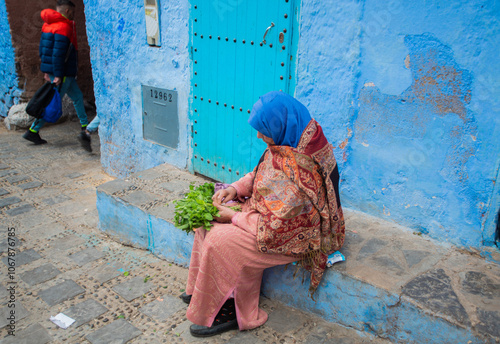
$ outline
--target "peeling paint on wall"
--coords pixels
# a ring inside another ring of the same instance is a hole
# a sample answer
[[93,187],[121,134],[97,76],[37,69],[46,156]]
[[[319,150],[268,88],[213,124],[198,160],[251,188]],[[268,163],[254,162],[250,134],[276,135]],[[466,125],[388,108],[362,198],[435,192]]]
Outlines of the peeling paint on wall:
[[[341,174],[341,197],[345,206],[386,218],[441,240],[461,246],[479,247],[493,244],[494,223],[491,208],[498,203],[494,185],[500,160],[500,128],[500,65],[496,49],[500,45],[499,2],[484,0],[476,2],[461,0],[431,2],[419,0],[408,2],[400,0],[385,2],[349,1],[338,3],[302,0],[298,70],[296,95],[309,109],[322,126],[328,139],[333,143]],[[353,129],[352,137],[346,140],[348,127]]]
[[[462,68],[456,62],[452,50],[431,34],[407,35],[404,40],[410,56],[403,62],[411,69],[413,81],[410,87],[400,95],[383,94],[377,87],[362,87],[359,96],[359,110],[354,129],[355,134],[350,156],[358,171],[367,174],[356,178],[357,186],[352,188],[361,201],[357,203],[366,211],[373,212],[384,202],[380,213],[389,216],[389,208],[397,216],[397,220],[438,238],[468,246],[478,246],[481,242],[481,217],[484,213],[479,204],[487,201],[488,195],[475,190],[475,180],[470,180],[467,164],[479,148],[479,142],[473,138],[478,135],[474,112],[468,110],[473,86],[471,72]],[[379,196],[363,196],[365,188],[382,190]],[[442,224],[459,223],[461,228],[443,230]],[[477,229],[467,233],[466,227]]]

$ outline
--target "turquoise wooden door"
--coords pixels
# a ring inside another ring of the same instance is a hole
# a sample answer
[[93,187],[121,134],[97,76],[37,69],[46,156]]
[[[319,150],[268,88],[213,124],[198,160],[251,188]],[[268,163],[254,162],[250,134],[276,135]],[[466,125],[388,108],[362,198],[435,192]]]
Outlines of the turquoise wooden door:
[[298,14],[297,1],[289,0],[193,0],[191,9],[192,33],[192,57],[193,61],[191,117],[192,124],[193,164],[194,171],[219,181],[233,182],[254,168],[266,146],[256,137],[257,133],[247,122],[252,107],[260,95],[273,90],[280,90],[293,94],[294,82],[294,64],[297,38],[294,29]]

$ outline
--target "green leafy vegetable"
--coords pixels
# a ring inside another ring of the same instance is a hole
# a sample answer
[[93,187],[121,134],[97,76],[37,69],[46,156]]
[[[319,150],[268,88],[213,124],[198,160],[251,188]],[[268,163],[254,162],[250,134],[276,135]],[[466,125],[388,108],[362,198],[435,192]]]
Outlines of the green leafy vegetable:
[[214,183],[206,183],[195,188],[194,185],[190,185],[190,192],[186,194],[185,198],[180,200],[174,201],[175,205],[175,211],[174,222],[176,227],[189,233],[190,232],[197,228],[204,227],[207,231],[214,225],[210,223],[214,218],[219,216],[218,210],[212,203],[212,197],[214,193]]

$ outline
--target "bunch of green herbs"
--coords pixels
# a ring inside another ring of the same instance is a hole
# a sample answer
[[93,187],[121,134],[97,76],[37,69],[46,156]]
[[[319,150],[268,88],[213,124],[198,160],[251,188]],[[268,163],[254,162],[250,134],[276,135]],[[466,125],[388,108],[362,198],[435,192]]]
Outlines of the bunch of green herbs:
[[214,183],[205,183],[197,187],[191,184],[190,187],[190,191],[186,194],[184,199],[174,201],[175,205],[175,211],[174,222],[176,227],[187,232],[188,233],[199,227],[203,227],[208,231],[213,225],[211,222],[214,218],[219,216],[219,212],[212,202],[212,197],[214,193]]

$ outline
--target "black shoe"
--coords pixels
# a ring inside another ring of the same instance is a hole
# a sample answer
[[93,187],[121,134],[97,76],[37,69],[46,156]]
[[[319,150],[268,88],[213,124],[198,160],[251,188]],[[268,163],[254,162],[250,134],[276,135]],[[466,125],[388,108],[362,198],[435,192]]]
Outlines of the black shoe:
[[202,326],[194,324],[190,326],[190,332],[193,336],[198,337],[207,337],[212,336],[223,333],[230,330],[237,329],[238,327],[236,316],[234,299],[231,298],[227,300],[219,311],[211,327]]
[[190,326],[190,332],[192,336],[197,337],[208,337],[223,333],[234,329],[238,329],[238,324],[236,319],[209,327],[197,325],[194,324]]
[[85,130],[82,130],[80,134],[78,135],[78,139],[85,150],[89,152],[92,152],[91,143],[91,138],[89,134],[87,134]]
[[34,143],[35,145],[46,144],[47,142],[47,141],[42,139],[39,134],[31,131],[29,129],[22,137],[27,140]]
[[189,295],[184,292],[184,293],[181,294],[180,297],[184,303],[189,304],[190,304],[190,300],[191,302],[192,295]]

